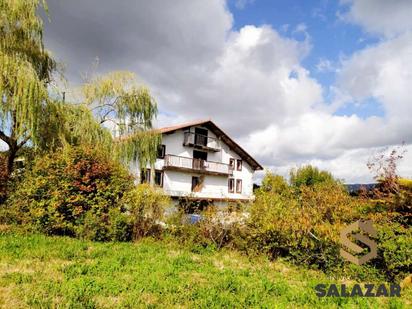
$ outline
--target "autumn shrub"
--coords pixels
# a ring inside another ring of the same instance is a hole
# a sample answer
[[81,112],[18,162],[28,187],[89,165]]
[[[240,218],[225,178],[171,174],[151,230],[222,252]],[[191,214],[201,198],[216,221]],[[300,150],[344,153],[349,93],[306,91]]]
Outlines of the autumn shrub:
[[399,189],[400,189],[398,194],[395,198],[395,208],[397,212],[401,215],[401,222],[406,225],[410,227],[412,226],[412,180],[410,179],[401,178],[397,180],[399,184]]
[[397,170],[398,162],[402,160],[406,151],[401,144],[390,151],[385,150],[370,159],[367,164],[368,168],[374,175],[377,184],[373,190],[364,193],[361,197],[370,201],[374,206],[373,211],[378,220],[389,216],[392,222],[397,222],[407,227],[411,227],[412,223],[412,180],[402,178],[398,175]]
[[[118,163],[113,161],[97,149],[93,149],[78,147],[66,147],[60,151],[45,155],[36,159],[31,169],[26,171],[24,177],[7,201],[8,223],[16,223],[46,234],[53,235],[85,236],[92,239],[102,240],[108,237],[103,235],[107,233],[103,227],[107,219],[110,209],[116,207],[123,195],[133,187],[133,182],[127,171]],[[97,233],[92,238],[86,235]]]
[[121,207],[126,210],[129,215],[130,213],[132,228],[132,234],[134,239],[136,239],[147,236],[159,236],[162,231],[162,220],[164,216],[165,210],[171,203],[169,197],[164,194],[159,188],[153,187],[148,184],[142,184],[137,186],[133,189],[125,193],[120,202]]
[[204,248],[213,249],[219,249],[223,247],[227,247],[244,250],[249,250],[245,241],[247,233],[246,217],[244,215],[244,205],[229,205],[226,207],[218,207],[212,204],[208,206],[201,211],[197,212],[198,219],[194,223],[189,215],[185,212],[185,208],[181,208],[167,219],[169,233],[184,243],[191,245],[194,251]]
[[[273,259],[280,256],[292,259],[297,262],[316,266],[322,269],[329,269],[334,266],[339,255],[339,233],[345,224],[354,221],[358,216],[359,202],[349,196],[342,185],[337,182],[331,181],[317,182],[311,185],[301,184],[299,193],[297,196],[293,186],[286,186],[286,181],[269,173],[265,177],[263,183],[272,182],[278,186],[264,184],[256,193],[256,199],[251,209],[250,225],[251,229],[250,238],[250,246],[256,246],[257,250],[267,252]],[[275,188],[282,188],[281,191]]]

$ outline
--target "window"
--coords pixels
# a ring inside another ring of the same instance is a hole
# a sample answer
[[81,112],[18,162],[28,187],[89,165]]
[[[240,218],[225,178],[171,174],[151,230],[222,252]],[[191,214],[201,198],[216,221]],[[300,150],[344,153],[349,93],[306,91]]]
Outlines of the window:
[[192,176],[192,184],[191,191],[194,192],[199,192],[200,190],[200,177],[196,176]]
[[229,164],[230,168],[234,170],[235,168],[235,159],[231,158],[229,160]]
[[151,174],[150,169],[145,169],[147,170],[141,170],[140,181],[142,183],[150,183],[150,176]]
[[242,160],[239,160],[238,158],[237,163],[236,169],[239,171],[243,170],[242,169]]
[[162,159],[165,157],[166,147],[165,145],[161,145],[158,147],[157,154],[157,158]]
[[203,146],[207,146],[208,134],[208,130],[201,128],[195,128],[195,137],[194,144],[196,145]]
[[237,179],[236,182],[236,193],[242,193],[242,181],[241,179]]
[[157,185],[161,187],[163,187],[163,179],[164,175],[163,171],[155,171],[154,179],[155,185]]
[[193,150],[193,157],[194,159],[198,159],[202,160],[207,161],[207,152],[195,150]]
[[234,188],[235,184],[234,182],[234,178],[229,178],[228,181],[228,192],[230,193],[234,193]]

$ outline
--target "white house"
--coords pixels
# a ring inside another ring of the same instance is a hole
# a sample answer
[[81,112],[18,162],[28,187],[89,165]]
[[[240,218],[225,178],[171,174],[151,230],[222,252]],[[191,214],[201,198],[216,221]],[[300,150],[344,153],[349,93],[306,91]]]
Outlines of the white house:
[[174,198],[186,197],[199,200],[206,200],[216,202],[239,201],[247,201],[253,199],[253,175],[256,170],[263,170],[262,166],[214,123],[210,120],[202,120],[159,129],[162,135],[162,144],[158,153],[158,158],[154,166],[155,171],[149,169],[145,172],[137,174],[136,164],[132,165],[135,173],[139,178],[139,182],[150,182],[162,187],[167,194]]

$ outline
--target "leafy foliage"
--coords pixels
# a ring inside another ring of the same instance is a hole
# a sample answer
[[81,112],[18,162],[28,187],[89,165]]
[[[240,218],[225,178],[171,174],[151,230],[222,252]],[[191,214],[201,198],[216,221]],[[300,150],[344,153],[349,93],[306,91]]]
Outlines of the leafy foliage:
[[286,180],[282,176],[274,174],[270,172],[267,172],[265,176],[262,180],[261,189],[261,191],[267,192],[271,192],[277,194],[281,194],[286,192],[288,188],[288,184]]
[[59,149],[67,145],[76,146],[97,147],[107,154],[112,153],[113,148],[113,139],[110,131],[98,123],[89,109],[83,104],[72,104],[54,101],[47,106],[47,110],[41,120],[41,134],[39,146],[43,151],[59,151]]
[[105,223],[110,209],[116,207],[124,192],[131,189],[133,183],[131,178],[125,170],[117,163],[112,161],[103,153],[96,149],[72,148],[67,147],[61,152],[57,152],[36,160],[32,170],[29,170],[26,176],[20,184],[18,189],[13,193],[8,202],[10,215],[16,222],[47,234],[72,235],[72,236],[84,233],[77,228],[84,224],[91,224],[92,218]]
[[398,163],[403,157],[405,153],[401,146],[396,148],[395,148],[388,153],[384,151],[375,156],[374,158],[370,159],[367,165],[370,171],[374,173],[374,177],[378,184],[371,192],[364,192],[361,196],[366,199],[369,199],[374,205],[374,211],[377,217],[391,217],[393,220],[410,227],[412,224],[412,181],[408,179],[400,178],[397,173],[397,167]]
[[100,125],[108,125],[114,128],[118,137],[115,152],[117,156],[127,162],[131,160],[138,160],[141,167],[154,163],[156,158],[157,148],[161,140],[161,135],[156,131],[152,130],[152,121],[157,113],[157,105],[148,88],[143,86],[138,83],[134,74],[130,72],[123,72],[119,71],[109,73],[105,75],[93,77],[83,85],[82,90],[84,104],[92,113]]
[[376,268],[382,270],[388,279],[395,281],[401,281],[406,275],[410,274],[412,267],[412,230],[403,226],[398,223],[391,222],[390,224],[380,224],[378,230],[378,237],[377,241],[379,253],[377,260],[373,262]]
[[[384,277],[389,280],[397,280],[402,279],[410,272],[411,261],[409,257],[412,253],[412,235],[409,227],[400,225],[399,214],[385,206],[385,198],[380,202],[366,198],[352,198],[341,184],[328,177],[326,181],[309,182],[311,185],[301,184],[306,182],[294,181],[292,186],[287,186],[285,180],[280,176],[268,173],[262,182],[262,186],[256,193],[256,200],[251,209],[249,241],[249,246],[255,246],[260,251],[265,251],[273,257],[284,257],[299,263],[318,267],[329,272],[341,273],[356,278],[379,278]],[[359,267],[345,263],[340,257],[339,233],[344,226],[359,219],[372,219],[377,230],[378,257],[372,260],[369,265]],[[393,194],[390,199],[391,205],[397,205],[397,212],[400,205],[405,205],[405,196],[400,189],[397,194]],[[302,173],[300,179],[314,179],[311,177],[306,177],[307,173]],[[408,181],[401,181],[403,188],[407,189]],[[298,192],[294,189],[297,183],[300,183]]]
[[290,184],[296,187],[300,187],[304,185],[309,186],[324,182],[330,182],[334,183],[337,182],[329,172],[325,171],[321,171],[317,168],[310,165],[306,165],[297,169],[292,169],[290,173]]
[[187,212],[187,208],[181,208],[167,219],[170,226],[169,232],[176,237],[178,237],[182,242],[194,245],[194,251],[202,250],[203,248],[214,249],[220,249],[224,247],[240,248],[243,244],[241,234],[243,234],[245,229],[243,211],[245,209],[234,207],[219,209],[215,206],[209,205],[200,210],[195,213],[198,219],[197,222],[190,222],[192,217]]
[[338,241],[339,237],[339,232],[345,223],[350,221],[357,216],[357,202],[350,198],[342,186],[333,182],[318,182],[309,186],[301,184],[299,195],[294,194],[294,188],[285,185],[286,181],[280,177],[269,173],[265,177],[262,187],[256,194],[256,200],[251,209],[251,219],[250,217],[252,244],[257,246],[259,250],[264,250],[274,257],[282,256],[292,258],[297,261],[316,265],[323,269],[327,269],[336,264],[339,247]]
[[165,210],[170,204],[170,200],[162,191],[147,184],[141,184],[125,194],[120,202],[123,208],[130,214],[133,227],[133,238],[136,239],[150,235],[159,235],[161,230],[160,222],[163,218]]
[[0,94],[1,101],[0,108],[0,138],[7,144],[9,149],[7,153],[6,172],[7,177],[11,174],[13,167],[13,161],[19,151],[30,139],[35,146],[40,138],[40,120],[49,100],[46,87],[56,66],[53,60],[44,48],[42,38],[43,25],[42,20],[38,17],[37,12],[41,7],[47,9],[45,2],[40,0],[17,1],[13,0],[2,0],[0,4]]
[[[155,163],[157,147],[160,143],[160,134],[152,130],[152,122],[157,113],[157,105],[147,88],[138,84],[135,75],[129,72],[114,72],[101,76],[96,76],[88,80],[82,87],[83,97],[80,102],[61,102],[49,95],[48,87],[57,66],[43,46],[43,22],[39,15],[41,9],[47,10],[46,2],[41,0],[5,0],[0,2],[0,97],[2,98],[0,108],[0,137],[8,146],[6,162],[6,174],[9,179],[12,173],[14,160],[24,145],[30,141],[30,145],[45,152],[54,151],[68,144],[74,146],[84,145],[102,148],[113,157],[125,161],[138,160],[141,166]],[[121,138],[113,142],[109,128],[116,128]]]

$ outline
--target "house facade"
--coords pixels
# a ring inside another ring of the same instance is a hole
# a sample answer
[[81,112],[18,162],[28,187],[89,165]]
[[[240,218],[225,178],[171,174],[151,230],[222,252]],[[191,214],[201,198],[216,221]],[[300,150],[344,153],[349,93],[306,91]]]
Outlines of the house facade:
[[[162,187],[165,192],[173,198],[185,197],[200,200],[211,200],[215,202],[240,201],[248,201],[253,199],[253,175],[256,170],[263,170],[262,166],[226,134],[210,120],[203,120],[159,129],[162,135],[162,144],[158,152],[158,157],[154,165],[154,171],[148,167],[146,171],[142,171],[136,175],[140,182],[148,182]],[[140,169],[132,168],[135,172]]]

